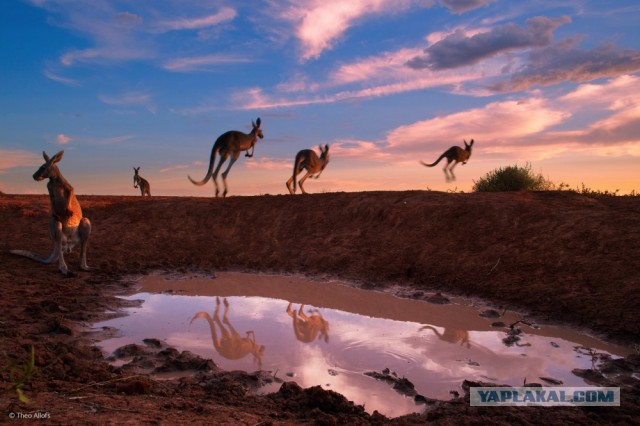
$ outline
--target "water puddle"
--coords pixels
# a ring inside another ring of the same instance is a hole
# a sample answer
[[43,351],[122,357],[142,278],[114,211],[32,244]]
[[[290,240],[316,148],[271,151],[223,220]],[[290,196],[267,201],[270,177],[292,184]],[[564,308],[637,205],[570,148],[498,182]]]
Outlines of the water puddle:
[[[319,385],[338,392],[358,404],[364,404],[368,412],[375,410],[392,417],[423,410],[415,400],[394,390],[389,381],[375,379],[364,373],[389,371],[387,378],[406,378],[414,384],[416,393],[429,398],[450,399],[452,390],[462,393],[460,386],[463,379],[487,381],[520,386],[524,381],[548,384],[543,378],[559,380],[566,386],[581,386],[587,383],[570,372],[576,368],[591,368],[594,359],[588,349],[623,357],[628,351],[567,328],[548,326],[537,328],[518,323],[523,334],[509,337],[507,328],[491,326],[496,320],[510,325],[521,318],[515,313],[506,312],[499,318],[486,318],[479,315],[481,308],[466,301],[443,305],[396,297],[389,293],[361,290],[336,282],[315,282],[302,277],[266,275],[227,272],[217,274],[217,278],[193,277],[169,279],[165,276],[146,276],[140,279],[141,292],[126,299],[144,299],[142,306],[126,310],[129,315],[96,324],[96,327],[113,327],[119,330],[118,337],[102,341],[98,344],[107,354],[129,343],[141,344],[144,338],[157,338],[180,350],[188,350],[213,361],[223,369],[253,371],[260,369],[273,372],[285,380],[293,380],[304,387]],[[280,385],[276,382],[261,391],[276,392]]]

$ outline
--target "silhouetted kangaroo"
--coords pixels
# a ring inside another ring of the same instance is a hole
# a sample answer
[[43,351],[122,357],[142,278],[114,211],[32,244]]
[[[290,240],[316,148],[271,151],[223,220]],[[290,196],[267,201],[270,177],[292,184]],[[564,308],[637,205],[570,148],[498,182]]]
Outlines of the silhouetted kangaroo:
[[139,173],[140,167],[136,168],[134,166],[134,176],[133,178],[134,188],[138,188],[139,187],[141,191],[141,196],[145,196],[146,195],[151,196],[150,191],[150,185],[148,181],[140,176]]
[[[319,145],[319,148],[321,153],[320,158],[313,150],[309,149],[302,150],[298,152],[295,158],[292,177],[286,182],[286,186],[291,194],[295,194],[296,190],[296,183],[297,175],[306,169],[307,172],[299,182],[299,185],[302,193],[307,194],[303,187],[303,184],[307,178],[311,176],[317,179],[328,164],[330,160],[329,151],[329,145],[325,143],[325,146]],[[293,190],[291,185],[293,182]]]
[[[226,180],[228,173],[242,151],[246,151],[245,157],[252,157],[257,139],[265,136],[260,128],[261,120],[259,117],[256,122],[252,122],[252,131],[248,134],[238,131],[228,131],[218,137],[212,149],[209,166],[206,176],[202,181],[195,181],[189,175],[188,178],[194,185],[201,186],[207,183],[209,179],[213,176],[213,180],[216,190],[215,196],[218,197],[219,193],[217,178],[220,168],[225,161],[230,158],[229,163],[226,169],[222,174],[223,186],[224,184],[223,198],[228,192]],[[220,155],[220,160],[214,171],[214,164],[217,155]],[[251,154],[248,153],[251,148]]]
[[[438,164],[443,158],[447,158],[447,163],[443,169],[447,181],[455,180],[456,178],[453,172],[453,168],[460,162],[465,165],[471,155],[472,147],[474,143],[474,139],[471,139],[470,143],[467,144],[466,140],[463,140],[465,147],[464,149],[458,146],[453,146],[446,151],[434,162],[430,164],[427,164],[422,161],[419,162],[426,167],[432,167]],[[449,177],[448,171],[451,175]],[[452,161],[454,165],[451,165]]]

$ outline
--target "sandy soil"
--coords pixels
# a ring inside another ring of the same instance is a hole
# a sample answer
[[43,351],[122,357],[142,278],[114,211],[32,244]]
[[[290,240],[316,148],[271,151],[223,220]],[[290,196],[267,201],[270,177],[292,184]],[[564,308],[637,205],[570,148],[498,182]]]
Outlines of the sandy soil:
[[[478,194],[455,194],[415,191],[319,194],[306,196],[231,197],[227,199],[164,197],[78,196],[85,215],[94,223],[87,261],[95,270],[64,279],[55,265],[43,265],[7,253],[11,249],[27,249],[48,255],[48,196],[0,195],[0,220],[7,225],[0,228],[0,281],[2,290],[0,332],[3,421],[11,414],[48,416],[54,423],[128,424],[206,422],[210,424],[355,424],[384,423],[407,424],[513,423],[580,424],[631,423],[640,421],[640,308],[640,197],[589,197],[567,192]],[[605,362],[602,370],[581,372],[594,384],[622,386],[621,408],[471,408],[463,397],[433,405],[424,413],[393,419],[368,414],[338,394],[318,388],[302,389],[293,383],[285,383],[276,395],[252,396],[251,389],[269,378],[264,375],[222,371],[210,361],[148,341],[146,345],[123,349],[129,354],[145,357],[166,371],[195,370],[195,375],[174,381],[159,381],[131,369],[111,367],[91,342],[99,336],[88,332],[90,323],[108,317],[107,312],[124,307],[117,295],[131,291],[132,285],[121,278],[156,270],[207,273],[223,270],[299,273],[353,280],[369,290],[398,283],[427,298],[436,291],[485,298],[499,307],[524,310],[539,321],[570,323],[637,350],[624,360]],[[8,367],[12,358],[23,366],[33,345],[37,372],[23,388],[31,403],[18,401]],[[78,250],[66,257],[72,270],[77,271]]]

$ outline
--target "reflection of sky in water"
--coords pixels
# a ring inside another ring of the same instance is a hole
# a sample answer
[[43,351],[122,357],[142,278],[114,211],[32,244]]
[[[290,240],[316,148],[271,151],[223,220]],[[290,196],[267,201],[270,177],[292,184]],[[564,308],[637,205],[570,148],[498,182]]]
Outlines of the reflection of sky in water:
[[[503,344],[504,331],[469,325],[470,330],[482,328],[486,331],[464,331],[448,330],[441,324],[420,330],[427,324],[371,317],[327,308],[317,308],[330,327],[328,342],[317,338],[309,344],[296,340],[293,329],[293,320],[286,312],[288,301],[263,297],[229,296],[229,322],[243,338],[250,329],[254,332],[256,344],[266,346],[262,361],[262,369],[275,372],[284,380],[294,380],[304,387],[317,385],[340,392],[369,411],[377,410],[389,416],[395,416],[421,410],[411,399],[397,394],[389,384],[363,375],[365,371],[380,371],[387,368],[414,383],[417,392],[428,397],[449,399],[451,390],[459,390],[463,379],[486,380],[490,378],[501,384],[522,385],[524,378],[529,382],[541,382],[540,377],[550,377],[561,380],[568,386],[584,385],[584,381],[570,373],[573,368],[589,368],[592,362],[588,356],[577,357],[572,343],[562,339],[531,334],[536,331],[524,326],[525,334],[519,343],[530,343],[528,347],[508,347]],[[217,298],[209,296],[186,296],[140,293],[129,299],[144,299],[142,306],[128,310],[131,315],[96,324],[97,327],[109,326],[118,328],[122,336],[99,343],[104,350],[111,351],[127,343],[140,343],[144,337],[160,338],[180,350],[188,350],[211,360],[224,369],[254,371],[257,367],[251,354],[237,360],[224,359],[213,347],[209,323],[202,317],[189,324],[196,312],[204,311],[213,317]],[[469,317],[474,321],[491,321],[478,317],[475,311]],[[224,305],[220,304],[219,319],[223,319]],[[305,312],[309,315],[314,306],[306,305]],[[562,347],[556,348],[550,345],[551,340]],[[297,302],[292,309],[299,309]],[[274,385],[269,391],[278,390]]]

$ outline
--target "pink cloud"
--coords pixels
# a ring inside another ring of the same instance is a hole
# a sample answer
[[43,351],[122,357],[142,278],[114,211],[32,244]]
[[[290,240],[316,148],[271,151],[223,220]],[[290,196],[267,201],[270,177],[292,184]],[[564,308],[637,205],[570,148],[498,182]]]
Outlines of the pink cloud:
[[158,26],[162,31],[179,30],[185,30],[200,29],[218,25],[225,22],[233,20],[237,16],[237,12],[233,9],[228,7],[222,7],[217,13],[201,17],[177,19],[160,23]]
[[43,163],[43,158],[39,155],[29,151],[0,149],[0,174],[5,174],[8,169],[31,166],[38,166]]
[[301,55],[303,60],[318,58],[325,50],[330,49],[343,34],[359,20],[367,16],[383,14],[398,13],[408,10],[411,6],[432,6],[420,0],[303,0],[301,1],[290,1],[288,7],[283,7],[279,4],[277,14],[279,18],[292,23],[295,27],[295,34],[301,44]]
[[508,142],[545,131],[551,127],[562,122],[572,115],[568,112],[555,108],[542,98],[532,98],[518,101],[514,100],[490,103],[483,107],[434,118],[399,127],[388,134],[388,141],[391,148],[398,149],[408,149],[437,150],[461,143],[463,138],[469,139],[474,138],[486,145]]
[[58,134],[56,138],[56,142],[61,145],[64,145],[68,143],[74,139],[71,138],[63,134]]

